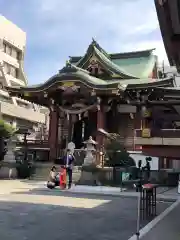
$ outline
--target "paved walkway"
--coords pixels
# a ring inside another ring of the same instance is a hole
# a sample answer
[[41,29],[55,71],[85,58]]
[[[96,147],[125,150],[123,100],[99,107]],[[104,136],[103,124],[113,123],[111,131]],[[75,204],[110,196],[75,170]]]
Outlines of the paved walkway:
[[145,235],[140,239],[145,240],[179,240],[180,238],[180,226],[179,222],[180,216],[180,202],[175,208],[160,221]]
[[[93,240],[100,239],[114,240],[118,239],[125,240],[132,236],[136,229],[137,207],[137,198],[128,198],[108,196],[102,195],[102,196],[74,193],[67,193],[60,191],[45,191],[39,190],[39,185],[34,182],[20,182],[16,180],[14,181],[0,181],[0,239],[5,240],[38,240],[41,238],[44,240],[55,240],[60,239],[67,240],[71,239],[76,240],[81,240],[88,239]],[[161,212],[171,204],[168,203],[159,203],[158,211]],[[141,222],[141,227],[146,225],[148,221]]]
[[[118,188],[100,187],[74,186],[70,191],[48,190],[44,182],[39,182],[24,180],[25,181],[15,180],[0,180],[0,235],[3,240],[30,239],[36,240],[43,228],[43,239],[59,239],[60,236],[64,239],[84,239],[88,234],[93,239],[103,239],[114,240],[119,238],[123,240],[129,239],[133,240],[137,238],[131,237],[135,231],[137,211],[136,207],[138,203],[133,198],[123,198],[123,196],[135,197],[139,194],[135,192],[128,192],[122,191]],[[173,204],[177,205],[170,213],[158,216],[158,217],[142,229],[142,240],[170,240],[180,240],[180,229],[179,225],[180,211],[180,205],[179,202]],[[164,199],[175,200],[179,199],[179,194],[177,194],[177,189],[166,191],[159,189],[158,197]],[[72,220],[73,231],[69,233],[67,222],[71,221],[73,215],[73,222]],[[169,206],[168,205],[160,203],[158,209]],[[112,198],[113,195],[117,196],[122,196],[122,198]],[[13,229],[13,235],[10,234],[9,228]],[[59,235],[51,235],[59,231]],[[48,201],[51,194],[51,202]],[[50,219],[52,224],[47,223]],[[50,233],[49,229],[54,229]],[[44,231],[48,225],[47,231]],[[143,222],[142,228],[145,224]]]
[[[91,186],[75,185],[77,186],[73,186],[70,190],[64,190],[65,192],[78,193],[90,194],[103,195],[115,196],[134,197],[138,197],[139,193],[138,193],[134,191],[127,191],[118,187],[114,187],[96,186]],[[168,190],[168,188],[163,188],[159,187],[157,190],[157,198],[161,200],[166,200],[175,201],[179,199],[180,199],[180,194],[177,193],[177,188],[172,189]],[[47,187],[46,186],[46,182],[38,182],[28,181],[29,184],[37,188],[39,187],[40,190],[43,190],[48,191]],[[59,188],[56,188],[55,191],[59,191]],[[53,190],[48,190],[50,191],[52,191]]]

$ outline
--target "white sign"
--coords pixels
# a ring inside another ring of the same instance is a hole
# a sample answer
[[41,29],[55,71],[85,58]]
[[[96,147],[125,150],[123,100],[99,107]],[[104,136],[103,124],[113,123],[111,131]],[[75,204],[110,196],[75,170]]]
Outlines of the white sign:
[[148,163],[150,163],[151,169],[152,170],[159,170],[159,158],[157,157],[146,156],[138,153],[139,154],[133,153],[131,155],[130,153],[130,158],[131,156],[134,160],[136,164],[136,167],[138,167],[138,164],[139,160],[142,160],[142,166],[143,168],[146,164],[146,159],[147,157],[151,157],[153,159]]

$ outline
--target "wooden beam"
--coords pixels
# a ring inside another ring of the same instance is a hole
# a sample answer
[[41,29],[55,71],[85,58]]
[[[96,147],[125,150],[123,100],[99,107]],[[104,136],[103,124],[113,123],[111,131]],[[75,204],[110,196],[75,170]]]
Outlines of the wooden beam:
[[168,105],[180,105],[180,100],[173,100],[165,101],[161,100],[159,101],[148,101],[144,102],[130,101],[129,102],[130,105],[138,106],[153,105],[158,105],[160,106],[165,105],[163,106]]

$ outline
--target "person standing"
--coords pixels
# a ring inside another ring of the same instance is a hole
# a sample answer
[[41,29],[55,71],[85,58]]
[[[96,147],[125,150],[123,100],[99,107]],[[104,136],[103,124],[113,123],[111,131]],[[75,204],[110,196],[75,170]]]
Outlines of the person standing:
[[68,148],[66,155],[64,157],[64,164],[66,169],[66,173],[68,177],[68,187],[70,190],[72,183],[72,172],[74,160],[74,157],[69,149]]

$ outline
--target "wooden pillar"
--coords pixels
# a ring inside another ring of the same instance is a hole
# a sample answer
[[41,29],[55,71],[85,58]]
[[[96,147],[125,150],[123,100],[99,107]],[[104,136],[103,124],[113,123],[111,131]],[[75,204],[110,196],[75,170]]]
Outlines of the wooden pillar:
[[[103,135],[98,133],[96,139],[97,144],[98,142],[97,149],[97,163],[101,165],[102,167],[103,165],[103,161],[104,163],[103,156],[102,154],[101,154],[103,150],[103,144],[104,146],[103,137],[104,139]],[[100,128],[104,129],[105,127],[105,113],[104,113],[102,105],[101,104],[98,106],[97,113],[97,131]]]
[[[105,116],[101,105],[97,112],[97,130],[100,128],[104,129],[105,127]],[[98,144],[99,148],[103,145],[103,138],[102,134],[97,134],[97,136],[96,140]]]
[[50,161],[54,161],[56,158],[57,152],[58,136],[58,126],[59,116],[59,112],[57,108],[56,108],[52,110],[50,110],[50,114],[49,129],[49,139],[48,139],[50,151],[49,154],[49,159]]
[[[135,118],[134,122],[135,120],[134,126],[135,130],[134,131],[134,139],[136,136],[136,130],[138,130],[142,129],[142,120],[141,107],[137,106],[135,117]],[[134,150],[136,151],[140,151],[142,150],[142,146],[140,145],[135,145],[135,140],[134,143]]]
[[67,120],[68,122],[68,143],[72,141],[72,133],[73,127],[72,114],[69,115],[69,120]]

